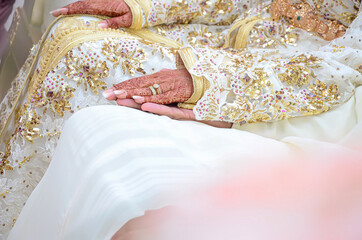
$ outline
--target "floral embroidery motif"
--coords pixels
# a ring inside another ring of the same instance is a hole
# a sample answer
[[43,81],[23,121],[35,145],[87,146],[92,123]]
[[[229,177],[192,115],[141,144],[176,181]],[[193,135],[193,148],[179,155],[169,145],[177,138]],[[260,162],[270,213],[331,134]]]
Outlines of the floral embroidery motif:
[[285,24],[286,23],[281,24],[277,22],[268,21],[261,24],[256,24],[250,33],[249,38],[247,45],[249,47],[270,48],[274,48],[278,46],[278,45],[287,46],[287,45],[296,46],[299,36],[295,31],[293,26]]
[[300,88],[309,84],[311,80],[311,79],[316,77],[312,69],[315,68],[319,68],[320,59],[316,58],[317,57],[311,56],[307,57],[307,56],[303,54],[295,58],[293,58],[288,62],[286,64],[286,69],[284,73],[279,73],[278,76],[281,81],[284,82],[289,85],[295,86],[299,88]]
[[[205,22],[214,24],[219,25],[229,25],[236,19],[240,12],[240,9],[236,6],[239,4],[231,0],[218,0],[214,1],[210,0],[193,1],[187,0],[174,0],[170,3],[162,1],[157,1],[155,0],[151,2],[153,6],[150,14],[148,17],[148,23],[153,26],[168,23],[189,23],[193,21],[202,16]],[[244,3],[243,8],[249,8]]]
[[85,59],[83,59],[74,55],[72,50],[66,54],[66,61],[67,69],[64,73],[67,77],[77,82],[77,86],[83,83],[86,91],[88,91],[88,85],[93,93],[98,94],[99,90],[105,90],[107,86],[106,82],[101,80],[109,76],[109,69],[105,61],[97,60],[94,55],[90,54],[85,56]]
[[[23,138],[32,143],[34,139],[42,137],[40,129],[38,126],[41,123],[40,120],[41,117],[38,115],[34,109],[33,110],[27,109],[24,114],[24,115],[20,117],[19,122],[19,126],[18,131]],[[22,107],[27,108],[26,104]]]
[[224,42],[224,36],[220,34],[215,34],[215,32],[211,32],[208,27],[202,26],[201,29],[197,29],[193,26],[193,30],[188,33],[186,38],[191,45],[195,47],[207,46],[218,47],[222,46]]
[[[114,63],[113,66],[114,69],[120,65],[122,68],[124,74],[129,73],[132,77],[136,72],[146,74],[144,69],[143,62],[147,61],[147,55],[144,49],[138,48],[135,46],[128,43],[122,41],[112,40],[108,40],[104,42],[102,49],[102,53],[106,56],[108,60]],[[133,40],[133,45],[135,42]]]
[[71,111],[71,105],[68,101],[73,97],[74,97],[73,93],[77,90],[73,88],[68,85],[64,85],[63,82],[61,86],[60,86],[58,91],[55,91],[51,89],[47,88],[43,89],[42,87],[38,89],[34,98],[34,102],[36,107],[45,107],[44,111],[45,111],[49,108],[48,107],[52,110],[54,114],[57,113],[62,117],[63,117],[65,112],[70,111]]
[[[196,105],[195,110],[200,120],[213,120],[217,119],[223,121],[238,122],[241,124],[259,122],[259,121],[266,122],[274,120],[280,120],[301,115],[309,115],[316,114],[327,111],[333,106],[339,103],[342,96],[336,84],[327,84],[319,80],[312,70],[318,68],[322,60],[312,55],[308,56],[304,54],[295,57],[284,61],[275,56],[268,60],[264,56],[242,53],[236,51],[224,52],[223,64],[215,65],[213,62],[220,58],[217,51],[209,50],[210,52],[201,51],[205,55],[192,71],[197,76],[203,75],[209,82],[211,87],[206,92],[202,99]],[[261,68],[255,68],[254,63],[264,64],[266,61],[272,67],[274,62],[278,64],[273,66],[274,70]],[[217,80],[220,78],[227,78],[230,85],[226,86]],[[279,77],[280,83],[273,78],[276,76]],[[281,81],[287,84],[279,87]]]

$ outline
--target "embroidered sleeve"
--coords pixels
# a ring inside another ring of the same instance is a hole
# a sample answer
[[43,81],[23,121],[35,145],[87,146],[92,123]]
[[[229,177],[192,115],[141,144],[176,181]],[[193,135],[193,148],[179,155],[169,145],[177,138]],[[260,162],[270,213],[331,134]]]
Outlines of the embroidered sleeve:
[[223,0],[158,0],[150,0],[150,7],[147,12],[146,15],[147,26],[153,26],[162,24],[181,23],[196,23],[211,24],[224,25],[232,23],[241,13],[250,9],[253,1]]
[[356,86],[362,84],[362,48],[360,24],[362,17],[358,17],[344,37],[337,39],[315,51],[298,51],[268,49],[252,49],[246,50],[201,48],[192,49],[188,48],[180,50],[180,54],[187,68],[194,78],[195,93],[189,101],[178,106],[185,108],[192,108],[198,120],[218,120],[243,124],[257,122],[267,122],[302,116],[318,114],[327,111],[348,100],[352,95]]

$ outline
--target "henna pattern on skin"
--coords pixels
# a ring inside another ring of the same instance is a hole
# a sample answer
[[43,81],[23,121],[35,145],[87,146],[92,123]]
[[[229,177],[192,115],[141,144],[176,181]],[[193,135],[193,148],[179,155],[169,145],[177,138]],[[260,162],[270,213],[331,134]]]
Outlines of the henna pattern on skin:
[[[131,98],[134,96],[144,96],[144,102],[149,102],[161,104],[166,104],[184,102],[188,100],[192,95],[194,90],[193,85],[192,77],[186,69],[179,69],[175,70],[164,70],[154,74],[137,78],[131,79],[116,85],[111,90],[123,90],[127,93],[126,98]],[[155,84],[159,84],[162,93],[157,95],[153,95],[149,87]]]
[[[105,97],[109,100],[116,100],[118,105],[138,109],[143,111],[166,116],[178,120],[183,120],[196,121],[196,117],[192,110],[165,105],[172,103],[185,102],[193,95],[194,90],[192,77],[186,69],[181,69],[173,70],[165,69],[154,74],[136,78],[117,84],[112,88],[105,91]],[[203,123],[220,128],[232,128],[232,123],[217,121],[202,121]],[[158,95],[152,95],[152,91],[148,88],[155,84],[159,84],[162,93]],[[140,98],[131,99],[133,96],[139,96]]]
[[79,1],[68,5],[60,9],[50,12],[56,17],[60,15],[84,14],[101,15],[107,16],[112,18],[101,21],[102,27],[119,28],[124,27],[130,27],[132,24],[132,13],[130,7],[122,0],[87,0],[83,1]]

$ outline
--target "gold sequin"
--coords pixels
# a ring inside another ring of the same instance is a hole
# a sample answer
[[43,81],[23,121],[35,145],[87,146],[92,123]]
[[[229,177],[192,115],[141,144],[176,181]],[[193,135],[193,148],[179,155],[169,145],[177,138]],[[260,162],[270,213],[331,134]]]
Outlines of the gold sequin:
[[109,69],[106,62],[100,60],[94,59],[91,55],[90,60],[82,59],[74,55],[72,50],[66,54],[66,61],[67,69],[64,73],[67,77],[77,82],[77,86],[83,83],[86,91],[88,90],[88,85],[93,93],[98,94],[99,90],[103,90],[107,88],[107,83],[101,79],[107,78],[109,75]]
[[37,114],[35,110],[33,110],[27,109],[24,115],[20,117],[19,122],[19,126],[18,131],[23,138],[32,143],[34,139],[42,137],[41,132],[38,126],[40,123],[40,119],[41,117]]
[[114,63],[113,66],[114,69],[121,65],[124,74],[129,73],[132,77],[136,72],[146,74],[144,69],[143,62],[147,61],[148,57],[144,49],[135,46],[131,47],[126,47],[123,45],[131,45],[131,43],[125,43],[121,41],[113,40],[108,40],[103,43],[102,52],[107,58],[110,61]]
[[74,95],[75,89],[71,87],[68,85],[61,85],[57,91],[46,88],[40,87],[42,88],[39,88],[34,98],[34,102],[36,107],[45,107],[44,112],[49,107],[54,113],[58,113],[62,118],[64,115],[64,113],[71,110],[71,105],[69,101]]

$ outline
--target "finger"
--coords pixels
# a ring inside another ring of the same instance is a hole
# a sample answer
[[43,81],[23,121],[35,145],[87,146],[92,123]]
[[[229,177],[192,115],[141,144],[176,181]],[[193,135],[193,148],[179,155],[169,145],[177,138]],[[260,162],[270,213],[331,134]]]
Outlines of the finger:
[[202,123],[215,127],[220,128],[232,128],[233,124],[228,122],[216,121],[202,121]]
[[132,98],[134,96],[149,96],[153,94],[150,88],[139,88],[141,89],[136,89],[122,90],[125,91],[126,95],[124,98]]
[[118,98],[117,103],[119,106],[123,106],[132,108],[141,110],[141,105],[136,103],[134,100],[130,99],[119,99]]
[[148,96],[133,96],[133,98],[137,103],[142,104],[147,102],[149,103],[166,104],[170,104],[176,102],[177,102],[170,93],[172,93],[173,92],[168,92],[164,94],[163,94]]
[[68,9],[67,13],[65,13],[69,15],[74,14],[97,14],[97,11],[99,11],[99,9],[93,9],[95,8],[91,6],[93,5],[87,1],[78,1],[74,3],[69,4],[63,8]]
[[145,88],[153,85],[154,84],[159,82],[161,80],[155,79],[158,78],[157,75],[153,74],[149,75],[148,75],[130,79],[126,81],[124,81],[118,84],[114,85],[115,86],[111,88],[114,90],[118,90],[121,89],[125,90],[136,89]]
[[[126,90],[127,94],[127,96],[122,98],[131,98],[134,96],[153,96],[153,93],[149,86],[148,88],[132,89]],[[174,89],[174,84],[172,83],[162,83],[164,84],[159,84],[158,90],[155,88],[154,88],[157,93],[158,91],[158,95],[163,94],[169,91]],[[152,85],[153,86],[156,84]]]
[[55,17],[57,17],[61,15],[66,15],[68,13],[68,9],[66,8],[59,8],[61,9],[57,9],[50,12],[50,14],[54,16]]
[[127,13],[119,17],[110,18],[102,21],[98,24],[98,27],[103,28],[114,28],[112,29],[125,28],[130,27],[132,24],[132,13],[130,12]]
[[116,100],[117,98],[116,94],[115,94],[113,89],[109,89],[107,90],[102,93],[105,99],[106,98],[108,100],[113,101],[111,100]]
[[180,120],[196,120],[194,114],[192,110],[176,108],[177,107],[170,107],[165,105],[152,103],[145,103],[141,105],[141,110],[161,115],[167,116],[173,119]]

